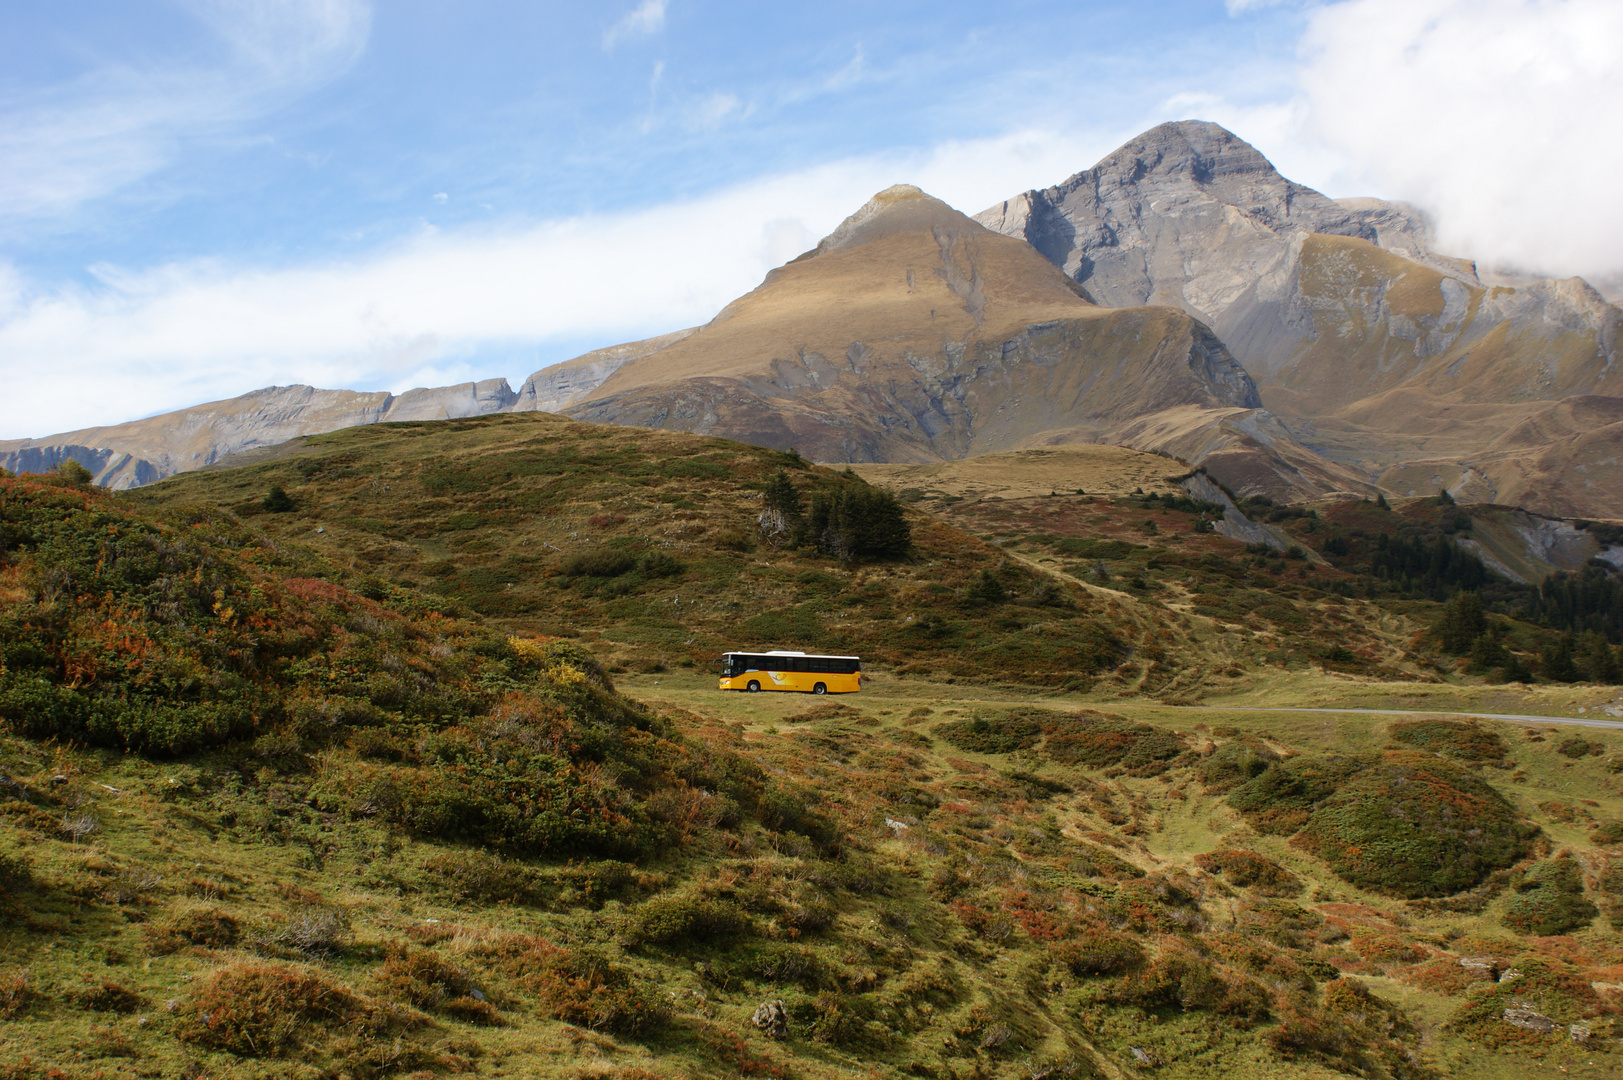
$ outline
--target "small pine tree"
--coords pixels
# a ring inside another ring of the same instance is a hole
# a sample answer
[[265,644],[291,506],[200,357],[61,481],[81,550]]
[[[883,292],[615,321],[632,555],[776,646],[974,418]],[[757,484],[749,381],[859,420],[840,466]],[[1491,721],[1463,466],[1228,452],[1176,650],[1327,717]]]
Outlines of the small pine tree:
[[1376,503],[1379,508],[1383,509],[1390,510],[1390,505],[1383,494],[1378,494]]
[[1460,590],[1450,598],[1433,630],[1445,652],[1458,655],[1467,654],[1488,628],[1478,595],[1473,591]]
[[1506,666],[1510,661],[1510,655],[1490,630],[1481,634],[1472,644],[1469,653],[1472,671],[1483,673]]
[[262,501],[261,506],[264,511],[272,513],[283,513],[293,511],[296,507],[293,500],[281,485],[277,484],[272,486]]
[[1452,506],[1457,504],[1447,489],[1440,489],[1437,501],[1439,505]]
[[1007,591],[997,577],[989,569],[982,569],[978,578],[966,591],[965,596],[966,601],[973,605],[988,605],[1002,603],[1007,599]]
[[1575,658],[1575,666],[1584,679],[1589,682],[1608,685],[1618,683],[1623,672],[1619,670],[1617,651],[1607,641],[1604,635],[1596,631],[1583,633],[1578,639]]
[[767,509],[779,512],[792,524],[799,519],[803,511],[803,501],[801,493],[795,486],[784,469],[780,468],[768,482],[764,490],[764,502]]
[[1541,651],[1539,667],[1541,675],[1552,681],[1568,683],[1577,681],[1580,676],[1574,661],[1571,639],[1563,636],[1553,646]]

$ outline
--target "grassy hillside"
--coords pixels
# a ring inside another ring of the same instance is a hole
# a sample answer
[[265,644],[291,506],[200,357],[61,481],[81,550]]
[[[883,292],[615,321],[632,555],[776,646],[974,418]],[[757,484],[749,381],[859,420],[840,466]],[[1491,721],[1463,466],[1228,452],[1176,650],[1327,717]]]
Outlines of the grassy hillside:
[[[128,496],[147,507],[205,506],[232,512],[275,539],[307,546],[333,562],[349,586],[376,600],[410,588],[446,597],[453,610],[484,616],[510,632],[562,635],[583,644],[612,672],[705,668],[723,649],[784,647],[859,653],[875,668],[934,678],[1068,688],[1083,693],[1196,699],[1263,670],[1318,668],[1357,677],[1427,679],[1453,669],[1424,635],[1443,597],[1394,592],[1367,565],[1253,552],[1202,528],[1206,509],[1190,501],[1128,494],[1109,497],[1061,492],[1034,498],[971,497],[911,487],[913,546],[907,559],[847,562],[763,536],[757,524],[766,482],[781,469],[805,499],[862,486],[861,478],[758,447],[682,434],[576,423],[543,413],[439,423],[384,425],[333,433],[277,448],[258,464],[187,474]],[[1316,549],[1334,530],[1294,509],[1304,550]],[[1305,631],[1328,623],[1340,631],[1334,641]],[[273,488],[287,497],[266,510]]]
[[[757,525],[765,482],[782,469],[805,499],[863,485],[862,480],[774,451],[685,434],[576,423],[542,413],[435,424],[383,425],[312,438],[271,461],[243,468],[189,474],[132,495],[153,508],[203,504],[234,511],[273,538],[306,544],[351,574],[355,588],[382,597],[401,586],[434,591],[512,631],[565,635],[581,641],[614,670],[707,665],[724,649],[744,647],[823,649],[861,654],[880,666],[958,678],[1086,688],[1126,664],[1122,679],[1136,678],[1132,657],[1145,635],[1179,635],[1168,611],[1121,607],[1125,599],[1039,572],[927,514],[911,513],[913,545],[907,560],[850,563],[764,539]],[[969,595],[985,571],[998,577],[1005,599],[989,604]],[[274,485],[288,493],[292,509],[265,513],[264,498]]]
[[[148,515],[104,494],[38,482],[3,481],[7,626],[0,767],[5,773],[0,1064],[9,1076],[920,1076],[1309,1075],[1423,1076],[1463,1071],[1508,1076],[1534,1065],[1600,1072],[1612,1068],[1613,970],[1623,960],[1611,859],[1623,837],[1611,734],[1496,730],[1455,722],[1350,723],[1328,731],[1309,718],[1079,709],[1050,698],[891,679],[855,701],[716,696],[699,674],[637,675],[627,697],[582,650],[554,640],[515,639],[408,590],[374,602],[335,583],[339,568],[215,515]],[[201,668],[186,665],[203,642],[217,650]]]
[[[1203,532],[1201,506],[1159,498],[920,501],[985,533],[980,539],[915,508],[909,560],[849,563],[761,539],[759,494],[781,467],[805,496],[857,490],[858,479],[740,444],[532,417],[352,430],[307,441],[247,468],[192,475],[128,497],[53,478],[0,479],[0,1077],[775,1076],[1430,1076],[1612,1071],[1623,959],[1623,732],[1259,713],[1245,703],[1443,701],[1492,692],[1528,712],[1607,704],[1608,690],[1479,688],[1423,643],[1417,629],[1443,608],[1408,589],[1349,596],[1382,579],[1349,562],[1267,557]],[[840,699],[716,693],[706,651],[734,643],[853,647],[876,660],[862,696]],[[1391,651],[1338,676],[1335,658],[1303,656],[1331,618],[1345,642]],[[1319,515],[1276,522],[1307,537],[1352,526]],[[1221,707],[1189,712],[1181,688]]]

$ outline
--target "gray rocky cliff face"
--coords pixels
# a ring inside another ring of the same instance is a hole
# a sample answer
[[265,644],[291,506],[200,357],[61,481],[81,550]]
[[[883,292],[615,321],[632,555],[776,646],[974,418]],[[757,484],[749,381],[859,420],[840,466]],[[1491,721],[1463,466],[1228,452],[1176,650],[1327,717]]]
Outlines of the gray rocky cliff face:
[[1049,189],[1027,192],[976,215],[975,220],[995,231],[1024,238],[1086,289],[1096,302],[1110,306],[1169,303],[1211,323],[1257,279],[1276,269],[1288,256],[1291,236],[1302,233],[1345,235],[1418,255],[1427,252],[1431,228],[1416,211],[1403,205],[1363,199],[1338,202],[1285,178],[1253,147],[1215,123],[1188,121],[1160,125],[1121,147],[1098,164]]
[[518,392],[509,411],[537,411],[560,412],[570,405],[582,400],[623,366],[683,340],[695,333],[697,328],[689,328],[656,337],[597,350],[538,371],[529,376]]

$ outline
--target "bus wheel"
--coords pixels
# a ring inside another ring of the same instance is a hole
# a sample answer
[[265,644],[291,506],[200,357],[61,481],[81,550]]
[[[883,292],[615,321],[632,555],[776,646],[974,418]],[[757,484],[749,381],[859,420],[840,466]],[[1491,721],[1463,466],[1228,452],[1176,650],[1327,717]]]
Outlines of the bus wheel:
[[813,688],[812,692],[816,695],[824,695],[827,691],[826,685],[820,681]]
[[752,680],[747,685],[747,691],[752,693],[760,691],[760,682]]

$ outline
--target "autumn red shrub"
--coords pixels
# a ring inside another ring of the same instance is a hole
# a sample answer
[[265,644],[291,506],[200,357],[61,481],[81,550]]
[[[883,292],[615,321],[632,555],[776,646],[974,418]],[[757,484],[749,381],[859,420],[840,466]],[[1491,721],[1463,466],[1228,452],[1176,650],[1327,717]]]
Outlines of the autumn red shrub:
[[174,1030],[180,1040],[242,1056],[265,1057],[281,1056],[303,1045],[313,1030],[376,1035],[417,1026],[421,1015],[385,1008],[311,970],[257,962],[244,962],[220,968],[192,993]]

